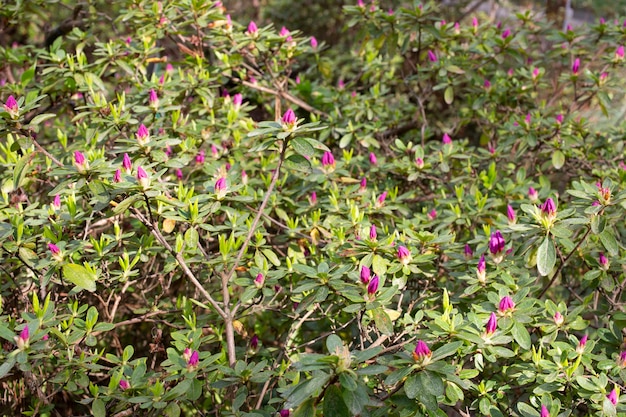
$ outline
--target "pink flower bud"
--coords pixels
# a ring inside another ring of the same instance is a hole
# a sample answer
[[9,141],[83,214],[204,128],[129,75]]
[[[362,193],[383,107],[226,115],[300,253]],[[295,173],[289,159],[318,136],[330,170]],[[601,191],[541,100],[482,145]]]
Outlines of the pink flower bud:
[[572,66],[572,71],[573,75],[577,75],[579,71],[580,67],[580,59],[578,58],[576,58]]
[[191,354],[190,358],[189,356],[188,364],[187,364],[189,368],[192,368],[198,365],[199,361],[199,355],[198,351],[194,350]]
[[122,182],[122,173],[120,169],[119,168],[115,171],[114,175],[113,180],[114,183],[118,183]]
[[427,344],[421,340],[418,340],[416,347],[413,353],[413,357],[415,361],[420,362],[424,361],[426,358],[430,358],[432,354],[432,353]]
[[511,297],[507,296],[505,296],[500,300],[498,308],[499,312],[503,314],[513,310],[515,308],[515,304]]
[[471,259],[473,256],[473,251],[470,245],[468,244],[466,244],[464,250],[464,254],[466,259]]
[[557,326],[561,326],[564,322],[564,316],[558,311],[554,314],[553,319],[554,321]]
[[376,226],[373,224],[370,226],[369,235],[370,240],[375,241],[377,238],[377,233]]
[[555,204],[552,198],[548,198],[540,207],[542,215],[547,219],[552,222],[556,217],[557,212]]
[[576,351],[578,354],[582,354],[584,352],[585,348],[588,338],[589,337],[585,334],[580,340],[578,345],[576,349]]
[[[290,411],[287,409],[281,409],[279,413],[280,417],[290,417]],[[360,0],[361,2],[363,1],[361,0]]]
[[563,115],[561,114],[559,114],[555,116],[556,123],[559,125],[561,125],[563,121]]
[[427,216],[430,221],[432,221],[437,218],[437,213],[436,209],[432,209],[427,215]]
[[415,162],[418,169],[422,169],[424,166],[424,162],[422,158],[418,157],[419,158],[416,158]]
[[338,88],[340,89],[344,89],[345,87],[345,83],[343,79],[339,79],[338,84]]
[[318,45],[318,43],[317,39],[313,36],[312,38],[311,36],[310,42],[311,46],[313,49],[317,49]]
[[126,390],[130,388],[130,384],[127,380],[121,379],[119,383],[119,386],[121,390]]
[[601,252],[599,255],[598,261],[601,269],[605,271],[609,269],[609,261],[607,257]]
[[376,155],[372,152],[370,152],[369,156],[369,160],[372,165],[377,165],[377,160]]
[[14,337],[14,339],[18,348],[18,349],[23,350],[29,347],[29,329],[27,324],[20,333],[18,336]]
[[170,63],[169,62],[166,66],[166,72],[171,74],[174,70],[174,68],[172,64]]
[[52,206],[53,209],[56,210],[60,209],[61,205],[60,195],[58,193],[54,198],[51,206]]
[[377,205],[378,207],[382,207],[384,204],[387,194],[388,194],[387,191],[385,191],[378,197],[377,201]]
[[444,145],[451,144],[452,141],[450,137],[447,133],[444,133],[442,140],[442,142]]
[[375,295],[379,285],[379,277],[375,274],[368,284],[367,289],[368,294],[371,296]]
[[283,124],[288,126],[289,127],[293,126],[296,122],[297,120],[294,112],[292,109],[288,109],[284,114],[282,118],[282,122]]
[[88,168],[89,165],[83,153],[79,151],[75,151],[74,154],[74,164],[79,172],[81,173],[85,172]]
[[4,108],[9,115],[10,115],[12,119],[17,119],[19,115],[19,107],[17,102],[13,95],[10,95],[4,105]]
[[617,404],[619,400],[619,397],[615,388],[613,388],[611,392],[607,395],[608,400],[614,405],[618,405]]
[[540,417],[550,417],[549,411],[545,405],[543,405],[542,404],[541,409]]
[[153,89],[151,89],[149,93],[149,103],[150,107],[157,108],[159,104],[159,101],[158,96],[155,90]]
[[242,170],[241,175],[241,181],[243,185],[247,185],[248,183],[248,175],[245,170]]
[[619,356],[618,361],[618,365],[623,368],[626,368],[626,351],[622,351]]
[[488,336],[492,335],[497,329],[497,318],[496,313],[492,312],[486,324],[485,331],[485,335]]
[[132,162],[128,154],[126,152],[123,157],[122,166],[126,172],[126,173],[130,174],[132,171]]
[[176,176],[179,181],[183,179],[183,174],[182,169],[178,168],[177,170],[176,168]]
[[511,33],[510,29],[506,28],[502,33],[501,36],[503,40],[507,39],[510,35]]
[[532,78],[535,79],[539,76],[540,72],[538,68],[534,68],[532,74]]
[[265,279],[263,275],[264,274],[258,273],[254,281],[255,286],[258,288],[264,287],[263,286]]
[[360,191],[365,191],[365,190],[367,186],[367,181],[366,177],[362,177],[362,178],[360,182]]
[[256,25],[254,21],[251,21],[248,26],[247,31],[247,32],[249,35],[253,35],[257,33],[258,31],[257,25]]
[[478,19],[475,17],[473,17],[472,20],[472,26],[475,28],[477,28],[479,24]]
[[217,199],[219,200],[223,198],[224,198],[227,192],[227,185],[226,180],[224,177],[220,177],[216,182],[214,187]]
[[238,109],[242,104],[243,99],[242,94],[238,93],[234,95],[232,101],[234,106]]
[[533,187],[529,187],[528,196],[529,194],[529,199],[533,202],[537,201],[538,197],[538,193]]
[[505,245],[505,241],[500,231],[498,229],[496,232],[491,235],[489,243],[489,249],[492,255],[499,255],[504,249]]
[[258,336],[256,334],[254,335],[253,335],[250,341],[250,345],[251,349],[255,350],[258,348],[259,340]]
[[146,171],[140,166],[137,169],[137,173],[136,177],[140,185],[141,185],[143,189],[147,189],[150,185],[150,180],[148,175]]
[[515,224],[516,220],[516,215],[515,211],[511,205],[507,205],[507,217],[510,225],[511,224]]
[[491,82],[487,79],[485,79],[483,85],[485,89],[490,89],[491,87]]
[[431,50],[428,50],[428,58],[430,62],[434,62],[433,63],[438,61],[438,58],[435,52]]
[[197,165],[201,165],[204,164],[205,160],[205,151],[201,149],[195,157],[195,161]]
[[136,134],[136,138],[139,145],[143,147],[144,146],[149,142],[150,133],[144,124],[141,124]]
[[484,254],[482,254],[477,266],[477,278],[480,283],[484,283],[486,280],[486,262]]
[[289,36],[290,32],[285,26],[283,26],[280,31],[279,34],[280,36],[285,37]]
[[321,161],[324,168],[328,168],[336,166],[335,165],[335,161],[334,157],[331,152],[326,151],[323,155]]
[[400,245],[397,250],[397,255],[398,259],[402,264],[406,266],[411,260],[411,254],[409,250],[405,247]]
[[362,266],[360,273],[360,279],[362,283],[367,285],[370,281],[371,277],[371,273],[370,269],[366,266]]

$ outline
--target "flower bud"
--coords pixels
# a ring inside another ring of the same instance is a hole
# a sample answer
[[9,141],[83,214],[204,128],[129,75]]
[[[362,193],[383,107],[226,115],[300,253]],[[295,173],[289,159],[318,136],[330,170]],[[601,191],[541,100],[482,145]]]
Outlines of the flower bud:
[[375,274],[368,284],[367,288],[367,292],[369,296],[374,296],[378,289],[379,283],[379,277]]
[[447,133],[444,133],[442,140],[442,142],[444,145],[451,144],[452,141],[450,137]]
[[256,25],[254,21],[250,21],[250,22],[247,28],[247,34],[250,35],[256,35],[258,31],[257,25]]
[[486,324],[485,331],[485,336],[490,336],[495,333],[495,332],[497,328],[497,318],[496,313],[492,312]]
[[219,200],[223,199],[227,192],[227,185],[226,180],[224,177],[220,177],[216,182],[214,187],[217,199]]
[[504,314],[508,312],[513,310],[515,308],[515,304],[511,297],[507,296],[505,296],[500,300],[499,304],[498,309],[501,314]]
[[331,152],[326,151],[323,155],[321,160],[323,168],[328,171],[332,171],[334,169],[335,165],[335,159]]
[[607,395],[608,400],[614,405],[618,405],[617,404],[619,400],[619,395],[617,389],[618,388],[613,388],[611,392]]
[[397,250],[397,256],[399,260],[404,266],[408,265],[412,258],[411,255],[410,251],[405,247],[400,245]]
[[607,271],[609,268],[610,264],[608,258],[601,252],[599,255],[598,260],[600,267],[601,270]]
[[626,351],[621,351],[618,360],[618,365],[622,368],[626,368]]
[[58,262],[60,262],[63,260],[63,256],[62,252],[56,244],[52,243],[48,243],[48,248],[52,256],[52,258]]
[[578,58],[576,58],[573,63],[571,68],[573,76],[574,75],[578,75],[578,74],[580,67],[580,59]]
[[432,355],[432,353],[426,343],[421,340],[418,340],[416,347],[413,353],[413,357],[416,362],[422,362],[422,363],[427,359],[429,359]]
[[506,28],[502,33],[501,36],[503,40],[507,39],[511,34],[511,33],[510,29]]
[[61,206],[61,203],[60,196],[58,193],[54,198],[52,203],[51,206],[54,210],[59,210]]
[[126,380],[122,379],[121,381],[120,379],[119,385],[120,389],[124,391],[130,388],[130,383]]
[[199,361],[199,355],[198,351],[194,350],[191,354],[190,356],[187,364],[188,368],[193,368],[198,365]]
[[183,177],[183,174],[182,169],[178,168],[177,170],[176,168],[176,176],[179,181],[182,181]]
[[158,95],[154,89],[151,89],[149,93],[149,106],[155,109],[158,107],[159,103]]
[[372,152],[370,152],[369,156],[369,160],[372,165],[377,165],[377,159],[376,155]]
[[470,245],[468,244],[466,244],[464,250],[464,255],[467,261],[473,257],[473,251]]
[[511,224],[515,224],[516,222],[516,215],[515,211],[511,205],[507,205],[507,217],[510,225]]
[[431,221],[435,220],[437,216],[437,212],[436,209],[432,209],[427,215],[428,219]]
[[259,340],[258,336],[256,334],[254,335],[253,335],[250,341],[250,346],[252,350],[256,350],[258,348]]
[[498,230],[490,236],[489,247],[490,252],[494,258],[494,261],[496,264],[501,262],[503,258],[503,251],[506,243],[500,231]]
[[388,194],[387,191],[385,191],[378,197],[376,205],[379,208],[383,206],[387,195]]
[[316,205],[317,201],[317,195],[315,191],[313,191],[310,196],[309,199],[310,204],[311,206]]
[[280,417],[290,417],[290,411],[287,409],[283,409],[279,411],[279,413]]
[[122,166],[128,175],[129,174],[132,172],[132,162],[128,154],[126,152],[123,157]]
[[370,269],[366,266],[362,266],[360,273],[360,279],[363,284],[369,284],[371,277],[371,273]]
[[576,351],[579,355],[583,353],[585,349],[585,346],[587,342],[588,338],[589,337],[585,334],[580,340],[578,345],[576,349]]
[[14,339],[18,348],[18,349],[23,350],[28,348],[29,346],[29,329],[27,324],[20,333],[18,337],[17,335]]
[[297,120],[297,119],[294,112],[290,107],[284,114],[281,119],[284,126],[290,128],[294,126]]
[[615,59],[616,61],[620,61],[624,59],[624,46],[619,46],[616,51],[615,54]]
[[243,99],[242,94],[238,93],[234,95],[232,101],[233,105],[237,110],[242,104]]
[[367,185],[367,181],[366,177],[362,177],[361,181],[360,182],[360,186],[359,190],[360,192],[364,192],[366,189]]
[[431,50],[428,50],[428,60],[429,58],[430,62],[434,62],[433,63],[438,61],[438,58],[435,52]]
[[528,196],[529,194],[529,199],[533,202],[537,201],[538,197],[538,193],[533,187],[529,187]]
[[421,170],[424,166],[424,162],[422,158],[418,157],[417,159],[416,157],[415,163],[417,167],[417,168]]
[[4,106],[5,111],[10,115],[11,119],[17,119],[19,116],[19,107],[17,102],[13,95],[10,95],[7,100]]
[[541,409],[540,417],[550,417],[550,415],[548,410],[546,406],[542,404]]
[[371,241],[376,241],[377,237],[377,232],[376,227],[373,223],[370,227],[369,233],[369,237]]
[[205,151],[201,149],[195,157],[195,161],[197,165],[201,165],[204,164],[205,160]]
[[564,322],[564,316],[558,311],[554,314],[553,318],[555,325],[560,327]]
[[150,185],[150,179],[146,171],[140,166],[137,168],[137,172],[136,177],[140,185],[141,185],[144,190],[148,188]]
[[486,262],[484,254],[482,254],[477,266],[477,277],[478,281],[482,284],[485,283],[486,279]]
[[141,124],[138,129],[137,133],[136,134],[136,138],[139,145],[139,146],[143,147],[149,142],[150,138],[150,134],[148,130],[144,124]]
[[75,151],[74,154],[74,164],[77,169],[79,173],[83,173],[87,170],[89,169],[89,164],[85,157],[83,153],[79,151]]
[[314,49],[317,49],[318,45],[318,41],[317,40],[313,35],[310,40],[311,47]]
[[254,281],[255,286],[258,288],[262,288],[264,284],[265,279],[263,275],[264,274],[258,273]]

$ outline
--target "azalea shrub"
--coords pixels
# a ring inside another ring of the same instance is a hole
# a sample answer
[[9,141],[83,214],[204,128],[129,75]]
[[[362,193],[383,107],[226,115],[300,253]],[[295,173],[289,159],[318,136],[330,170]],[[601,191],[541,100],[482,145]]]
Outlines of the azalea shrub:
[[267,416],[613,416],[626,414],[624,388],[626,361],[624,294],[625,185],[623,99],[626,26],[622,20],[600,21],[561,31],[532,10],[521,10],[507,21],[493,21],[481,13],[462,15],[435,2],[406,2],[392,9],[382,2],[356,2],[342,8],[342,41],[332,45],[296,27],[276,27],[269,21],[244,21],[220,2],[200,0],[95,2],[72,9],[63,2],[35,0],[0,9],[11,42],[0,42],[0,256],[0,400],[7,415],[177,416],[182,415]]

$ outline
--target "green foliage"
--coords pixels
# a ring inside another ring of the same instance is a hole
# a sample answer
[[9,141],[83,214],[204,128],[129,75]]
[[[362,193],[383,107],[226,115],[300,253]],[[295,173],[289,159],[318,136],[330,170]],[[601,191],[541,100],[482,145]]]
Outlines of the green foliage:
[[[405,5],[389,11],[376,3],[346,5],[336,22],[346,22],[349,34],[333,49],[295,26],[283,33],[272,25],[239,24],[221,5],[206,1],[126,2],[70,10],[63,2],[41,0],[0,9],[17,45],[0,44],[3,62],[0,117],[0,303],[0,384],[11,411],[25,415],[122,415],[343,416],[443,416],[448,415],[539,416],[543,405],[551,416],[626,414],[618,393],[625,380],[623,219],[626,202],[622,108],[624,26],[607,22],[561,32],[527,11],[500,25],[479,14],[454,24],[434,3]],[[42,35],[36,29],[46,5],[64,10],[51,18],[61,26]]]

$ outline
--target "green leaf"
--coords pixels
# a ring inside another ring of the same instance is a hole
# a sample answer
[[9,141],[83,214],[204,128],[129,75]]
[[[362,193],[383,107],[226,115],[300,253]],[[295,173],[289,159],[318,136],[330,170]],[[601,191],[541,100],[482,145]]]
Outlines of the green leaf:
[[452,86],[448,86],[445,91],[444,94],[444,101],[449,105],[453,103],[454,99],[454,91]]
[[96,289],[96,276],[83,266],[76,264],[69,263],[64,265],[62,269],[63,273],[63,278],[68,281],[80,288],[86,290],[93,293]]
[[326,345],[329,353],[331,354],[335,354],[335,352],[343,347],[343,342],[340,337],[335,334],[331,334],[327,339],[326,341]]
[[121,202],[117,204],[113,210],[114,215],[115,214],[120,214],[126,211],[131,205],[140,200],[143,198],[143,194],[133,194],[133,195],[127,198]]
[[283,408],[294,408],[298,406],[315,394],[319,390],[328,382],[330,376],[326,374],[322,374],[307,381],[301,383],[288,397]]
[[374,318],[375,323],[378,330],[382,333],[389,336],[393,335],[393,324],[390,318],[383,308],[381,307],[372,310]]
[[100,399],[98,398],[93,401],[92,406],[92,413],[94,417],[106,417],[106,410],[104,402]]
[[538,249],[537,254],[537,265],[539,273],[543,276],[547,276],[551,272],[555,265],[556,261],[556,252],[553,243],[547,235],[546,237]]
[[23,181],[25,177],[27,172],[26,167],[30,158],[30,155],[23,155],[16,163],[13,172],[13,190],[17,190],[19,188],[23,185]]
[[35,126],[45,121],[46,120],[56,117],[57,115],[53,113],[44,113],[46,114],[42,114],[38,115],[31,120],[30,125],[31,126]]
[[431,359],[433,361],[439,360],[449,356],[455,353],[464,343],[460,341],[448,343],[439,348],[433,352]]
[[299,171],[308,172],[312,169],[309,161],[301,155],[290,155],[284,162],[285,167],[295,170]]
[[340,388],[332,384],[326,391],[324,398],[323,407],[323,411],[322,415],[326,417],[350,417],[351,414],[347,406],[342,397],[342,393]]
[[275,266],[280,266],[281,264],[279,259],[275,253],[270,249],[262,249],[262,251],[266,258]]
[[290,143],[295,151],[299,154],[305,157],[310,157],[314,155],[315,151],[313,147],[306,139],[301,137],[293,138]]
[[305,402],[293,412],[293,417],[314,417],[315,415],[315,399],[309,399],[309,400]]
[[529,332],[523,324],[518,322],[515,322],[511,330],[512,335],[515,340],[520,346],[522,349],[526,350],[530,349],[531,344],[531,340]]
[[554,168],[556,169],[560,169],[564,165],[565,161],[565,156],[562,151],[558,150],[552,154],[552,163]]
[[0,379],[1,379],[8,374],[15,364],[16,362],[16,355],[9,355],[0,366]]
[[618,243],[613,233],[609,228],[605,228],[599,235],[599,237],[603,245],[611,256],[617,256],[619,251]]
[[164,415],[167,417],[179,417],[181,413],[181,410],[179,406],[176,402],[170,402],[167,407],[163,410]]

